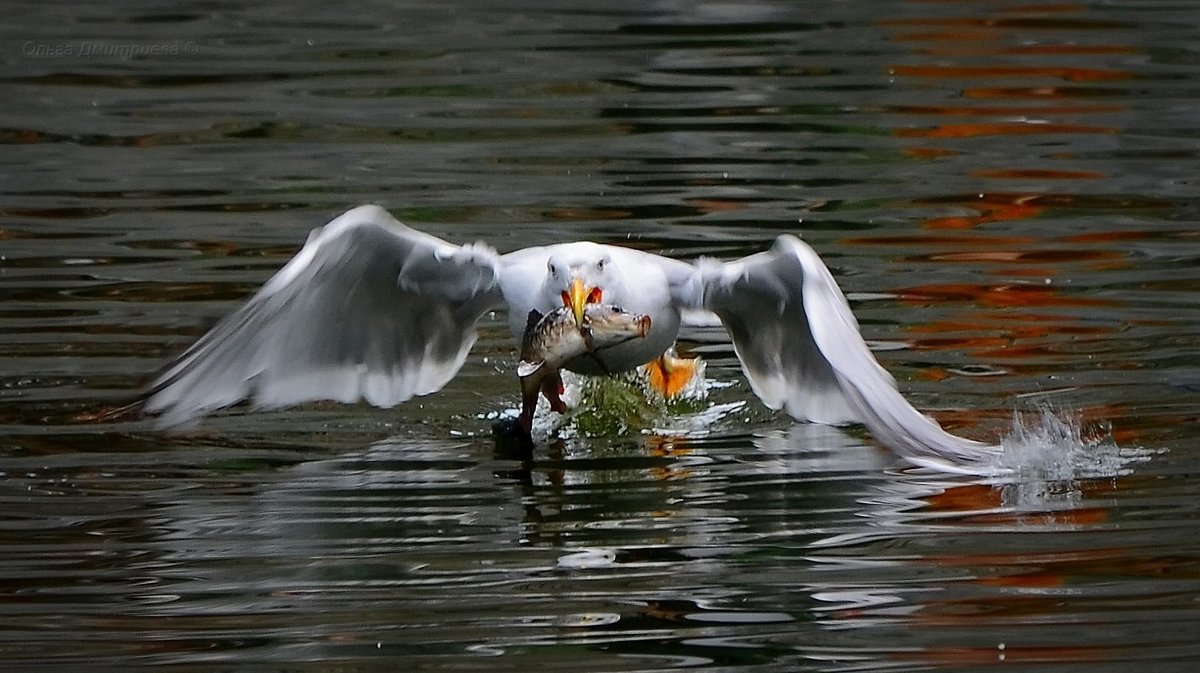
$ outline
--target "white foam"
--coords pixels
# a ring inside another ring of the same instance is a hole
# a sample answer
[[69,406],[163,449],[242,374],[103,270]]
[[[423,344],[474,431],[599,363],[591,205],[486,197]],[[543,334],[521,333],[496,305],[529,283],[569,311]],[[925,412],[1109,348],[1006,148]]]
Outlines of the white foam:
[[1012,429],[1001,442],[1002,452],[1000,464],[1018,476],[1046,480],[1066,480],[1113,477],[1129,474],[1133,464],[1148,460],[1155,452],[1140,448],[1121,447],[1116,442],[1107,423],[1085,424],[1078,412],[1042,407],[1030,413],[1014,412]]

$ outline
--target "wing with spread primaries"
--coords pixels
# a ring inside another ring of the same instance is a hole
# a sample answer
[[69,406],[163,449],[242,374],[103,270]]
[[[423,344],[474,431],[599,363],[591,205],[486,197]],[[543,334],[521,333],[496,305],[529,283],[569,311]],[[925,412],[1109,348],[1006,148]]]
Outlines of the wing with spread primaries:
[[305,246],[245,304],[230,314],[196,342],[150,386],[144,408],[167,426],[187,424],[212,411],[251,397],[256,407],[280,407],[320,398],[345,402],[362,400],[385,408],[440,389],[458,372],[477,336],[475,324],[486,311],[503,301],[496,282],[498,259],[493,251],[481,245],[456,246],[404,226],[379,206],[360,206],[312,232]]
[[948,434],[934,420],[914,409],[897,389],[893,377],[879,365],[863,339],[849,304],[824,263],[808,245],[793,236],[780,236],[771,250],[727,263],[699,260],[689,276],[676,266],[670,274],[673,293],[683,305],[707,309],[716,314],[729,332],[739,359],[755,393],[771,408],[784,409],[796,419],[829,424],[862,422],[882,444],[913,463],[951,472],[992,473],[998,447]]

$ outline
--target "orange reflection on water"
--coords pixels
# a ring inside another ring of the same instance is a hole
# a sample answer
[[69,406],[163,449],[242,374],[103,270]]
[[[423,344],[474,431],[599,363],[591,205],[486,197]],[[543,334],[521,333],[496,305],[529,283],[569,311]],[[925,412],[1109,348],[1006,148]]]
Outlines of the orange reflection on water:
[[889,68],[889,74],[900,76],[937,78],[1052,78],[1075,82],[1109,81],[1130,79],[1132,74],[1123,70],[1058,66],[1015,66],[1011,65],[981,66],[909,65],[896,65]]
[[977,216],[950,216],[930,218],[923,221],[922,226],[934,229],[969,229],[985,223],[1033,218],[1045,210],[1045,206],[1039,200],[1039,196],[1032,194],[1017,194],[989,193],[980,195],[965,205],[977,211]]
[[[969,144],[955,141],[989,137],[1055,135],[1069,136],[1118,134],[1119,129],[1105,124],[1084,123],[1080,116],[1123,112],[1128,105],[1110,102],[1090,105],[1052,103],[1056,101],[1124,95],[1124,91],[1095,85],[1130,80],[1134,76],[1121,62],[1104,58],[1138,53],[1142,50],[1119,39],[1127,23],[1087,16],[1091,8],[1074,2],[1039,5],[964,6],[965,17],[908,17],[879,21],[887,29],[916,29],[895,32],[890,39],[915,46],[911,53],[937,57],[937,61],[920,63],[894,63],[888,72],[897,78],[963,80],[959,105],[917,105],[892,108],[895,113],[942,117],[932,126],[892,129],[893,136],[925,140],[921,146],[904,149],[904,155],[917,159],[934,160],[952,154],[962,155]],[[1046,210],[1035,193],[1009,198],[1005,195],[969,205],[979,213],[972,216],[950,216],[927,219],[922,226],[938,229],[967,229],[991,222],[1035,218]],[[1089,180],[1107,177],[1104,171],[1064,168],[1017,166],[968,166],[964,171],[974,179]],[[995,106],[971,106],[969,101],[982,99],[1024,100],[1030,104]],[[1101,36],[1094,40],[1065,40],[1060,31]],[[1071,156],[1041,156],[1042,161],[1071,160]],[[1015,80],[1016,86],[996,86],[1002,80]],[[944,140],[954,151],[935,146]]]
[[959,151],[942,148],[924,147],[910,147],[903,150],[904,154],[911,157],[920,158],[933,158],[957,155]]
[[658,457],[674,457],[690,455],[695,452],[685,436],[650,434],[646,436],[645,441],[646,447],[650,455]]
[[1104,173],[1096,171],[1049,169],[978,169],[970,172],[970,174],[977,177],[1023,179],[1067,179],[1071,180],[1084,179],[1097,179],[1107,177]]
[[1119,230],[1113,231],[1090,232],[1065,236],[1060,240],[1075,243],[1105,243],[1147,239],[1155,234],[1146,230]]
[[1064,44],[1044,44],[997,46],[965,42],[964,45],[945,46],[923,49],[920,53],[938,56],[975,56],[998,55],[1103,55],[1136,53],[1133,47],[1122,45],[1086,45]]
[[[892,106],[888,109],[894,113],[921,115],[972,116],[1009,116],[1028,115],[1032,110],[1027,106],[996,106],[988,107],[957,105],[904,105],[902,106]],[[1033,109],[1041,115],[1094,113],[1099,112],[1111,112],[1125,110],[1124,106],[1112,105],[1063,105],[1059,106],[1044,106]]]
[[1006,6],[1003,11],[1007,13],[1075,13],[1085,10],[1085,5],[1078,3],[1038,3],[1040,4],[1017,5]]
[[[1032,100],[1051,99],[1075,99],[1108,96],[1119,92],[1109,89],[1090,87],[1071,86],[1067,87],[1049,86],[1026,86],[1022,87],[969,87],[961,90],[961,96],[967,99],[1028,99]],[[1115,106],[1120,110],[1126,110],[1127,106]]]
[[[959,332],[973,333],[1002,333],[1005,342],[1017,339],[1037,339],[1052,335],[1097,336],[1115,333],[1121,328],[1115,324],[1107,325],[1092,323],[1079,323],[1065,322],[1062,315],[1023,312],[1019,314],[999,316],[992,314],[965,314],[953,320],[938,320],[911,326],[908,331],[920,334],[943,334]],[[925,346],[927,342],[923,341],[917,347]]]
[[[1124,253],[1114,250],[1059,248],[1047,250],[976,250],[956,252],[936,253],[926,255],[927,259],[938,261],[961,262],[1009,263],[1074,263],[1093,260],[1105,260],[1124,259]],[[1019,270],[1006,268],[1005,272],[1018,272]]]
[[575,207],[573,208],[561,208],[547,211],[543,214],[550,219],[559,220],[623,220],[632,217],[632,211],[616,209],[604,209]]
[[718,198],[693,198],[685,200],[688,204],[695,207],[706,214],[743,210],[747,208],[749,204],[746,200],[720,199]]
[[[680,436],[652,434],[645,437],[645,443],[648,454],[655,457],[672,459],[694,454],[694,450],[685,437]],[[666,481],[690,478],[695,473],[683,464],[671,463],[665,465],[649,467],[647,471],[648,476],[655,481]]]
[[993,32],[982,30],[959,30],[948,31],[935,31],[907,33],[894,35],[889,39],[899,42],[923,42],[946,43],[974,43],[997,41],[1000,37]]
[[968,302],[983,306],[995,307],[1032,306],[1114,306],[1114,301],[1092,297],[1072,296],[1062,294],[1059,289],[1050,285],[1016,284],[987,285],[983,284],[946,283],[913,286],[896,290],[900,300],[906,303],[923,305],[931,303]]
[[[1081,134],[1114,134],[1118,130],[1112,127],[1056,123],[1037,121],[1008,122],[948,124],[927,128],[905,128],[893,130],[893,134],[899,137],[943,138],[965,138],[995,135]],[[1037,114],[1038,110],[1030,108],[1030,114]]]
[[[1171,207],[1166,200],[1131,195],[1111,196],[1048,192],[1038,193],[1012,192],[981,192],[973,194],[960,194],[920,198],[896,203],[897,207],[942,207],[951,206],[979,211],[977,216],[958,216],[931,218],[923,221],[923,226],[935,229],[967,229],[983,223],[1035,217],[1050,208],[1125,210],[1140,212],[1159,211]],[[1063,241],[1090,242],[1105,242],[1109,233],[1099,232],[1094,239],[1088,239],[1093,234],[1081,234],[1082,238],[1064,238]],[[964,243],[975,242],[982,246],[998,244],[1001,239],[965,239]],[[927,240],[931,243],[952,243],[957,239],[933,237]],[[1118,237],[1149,236],[1128,231],[1111,234]],[[873,239],[851,239],[857,242],[872,243]],[[920,244],[927,241],[916,237],[911,243]]]

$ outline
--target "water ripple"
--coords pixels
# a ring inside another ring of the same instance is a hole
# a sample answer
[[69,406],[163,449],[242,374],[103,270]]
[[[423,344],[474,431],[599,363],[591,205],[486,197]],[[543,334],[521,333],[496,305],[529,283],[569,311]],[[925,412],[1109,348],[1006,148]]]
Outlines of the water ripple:
[[[1197,328],[1196,27],[1186,3],[993,4],[925,3],[532,5],[517,9],[473,1],[362,7],[228,4],[161,10],[102,5],[14,7],[0,31],[9,36],[0,131],[0,495],[0,657],[17,669],[92,670],[166,664],[176,670],[498,670],[759,670],[898,671],[1016,665],[1025,670],[1192,670],[1200,655],[1189,627],[1197,618]],[[684,257],[752,255],[782,232],[801,233],[832,266],[879,357],[913,401],[957,433],[1005,442],[1010,475],[984,482],[910,470],[858,429],[794,424],[756,403],[720,328],[688,331],[679,348],[706,358],[708,388],[688,406],[621,416],[593,408],[552,426],[531,457],[496,446],[489,425],[518,406],[514,349],[501,315],[489,315],[463,372],[441,392],[389,410],[322,404],[262,413],[236,407],[186,435],[162,434],[120,411],[159,367],[280,267],[313,228],[358,202],[378,202],[411,224],[458,243],[484,239],[503,249],[586,237]]]

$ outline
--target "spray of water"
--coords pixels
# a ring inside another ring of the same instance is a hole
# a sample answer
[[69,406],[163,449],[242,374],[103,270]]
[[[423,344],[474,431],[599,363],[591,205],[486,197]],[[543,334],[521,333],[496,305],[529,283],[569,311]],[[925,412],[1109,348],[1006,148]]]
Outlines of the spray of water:
[[1112,436],[1111,427],[1107,422],[1085,424],[1080,413],[1041,405],[1032,412],[1014,412],[1012,429],[1001,441],[1002,453],[1000,461],[1002,466],[1017,476],[1035,479],[1056,481],[1115,477],[1130,473],[1132,465],[1149,459],[1154,452],[1140,448],[1119,446]]
[[571,419],[572,430],[583,436],[603,436],[633,432],[655,431],[670,419],[703,417],[711,422],[706,413],[712,406],[708,401],[708,387],[710,383],[705,376],[706,362],[699,360],[695,375],[680,393],[670,398],[665,398],[650,386],[647,375],[639,370],[612,377],[583,377],[564,371],[563,377],[566,388],[563,398],[569,406],[583,410]]
[[[741,409],[745,403],[713,404],[708,397],[709,388],[721,385],[705,378],[705,364],[701,360],[695,378],[680,395],[667,400],[651,388],[644,373],[637,371],[614,377],[584,377],[562,372],[567,392],[562,396],[569,406],[582,412],[560,416],[543,407],[535,418],[534,435],[544,437],[554,434],[586,437],[623,435],[629,433],[661,432],[684,435],[706,434],[720,419]],[[999,443],[1001,450],[994,466],[993,477],[1000,483],[1069,484],[1078,480],[1118,477],[1130,473],[1133,465],[1150,459],[1156,452],[1138,447],[1118,446],[1107,422],[1085,422],[1080,412],[1055,407],[1041,400],[1031,411],[1014,411],[1011,427]]]

